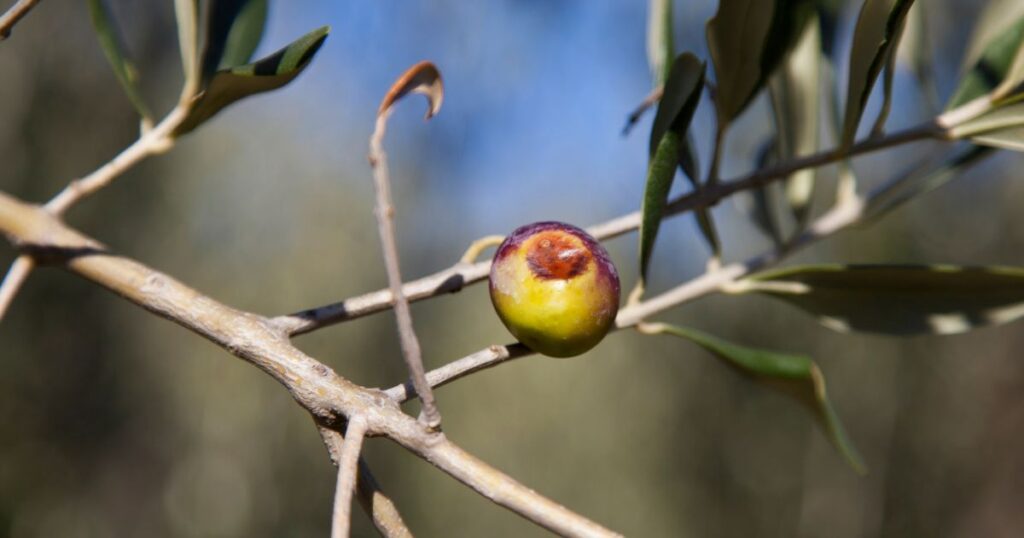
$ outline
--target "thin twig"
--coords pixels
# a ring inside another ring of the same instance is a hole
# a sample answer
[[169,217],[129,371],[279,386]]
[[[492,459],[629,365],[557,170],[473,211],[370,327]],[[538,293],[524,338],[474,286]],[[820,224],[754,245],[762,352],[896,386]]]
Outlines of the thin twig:
[[395,312],[402,352],[413,383],[422,402],[420,419],[434,431],[440,428],[441,416],[437,408],[432,391],[425,377],[420,345],[415,333],[408,300],[404,294],[393,222],[394,210],[391,194],[387,158],[383,145],[387,124],[393,105],[404,96],[410,93],[424,93],[428,99],[427,120],[439,111],[443,97],[443,85],[437,68],[429,62],[420,62],[403,73],[387,92],[379,107],[374,131],[370,139],[369,161],[372,168],[376,195],[375,215],[377,220],[391,296]]
[[[412,534],[404,522],[393,501],[384,493],[365,460],[360,456],[359,461],[358,478],[356,488],[356,497],[364,511],[371,519],[379,533],[386,538],[411,538]],[[334,465],[340,466],[344,443],[344,439],[341,433],[326,426],[317,424],[318,430]]]
[[60,215],[77,202],[103,188],[121,174],[147,157],[167,151],[173,145],[174,139],[172,133],[188,115],[188,109],[182,105],[174,109],[157,125],[146,132],[114,158],[87,176],[74,180],[44,206],[49,211],[56,215]]
[[31,272],[35,265],[33,258],[25,253],[16,258],[0,286],[0,320],[3,319],[17,293]]
[[[433,389],[442,386],[481,369],[488,368],[500,363],[534,354],[531,350],[522,344],[516,343],[504,346],[494,345],[430,371],[426,375],[427,380]],[[407,382],[384,391],[388,396],[399,403],[404,402],[415,396],[414,388]]]
[[[710,206],[738,192],[759,188],[786,177],[799,170],[827,165],[846,158],[911,142],[932,139],[943,139],[945,130],[929,122],[912,128],[892,133],[884,137],[868,139],[856,144],[846,151],[837,148],[784,162],[714,186],[706,186],[701,190],[675,199],[666,206],[666,215],[671,216]],[[291,336],[304,334],[332,325],[386,310],[391,307],[392,295],[390,288],[357,296],[335,303],[274,318],[273,323]],[[457,292],[486,278],[489,272],[490,262],[485,261],[470,265],[459,263],[436,273],[404,284],[401,291],[410,301],[419,301],[439,295]],[[600,240],[610,239],[638,229],[642,213],[635,211],[587,228],[588,233]]]
[[387,162],[382,142],[386,129],[386,122],[390,111],[386,110],[377,117],[376,127],[370,142],[370,160],[373,171],[376,194],[376,207],[375,212],[384,255],[386,269],[397,322],[403,356],[410,372],[410,376],[422,403],[421,418],[433,429],[440,427],[441,419],[430,386],[426,381],[421,354],[421,349],[413,328],[409,302],[402,291],[402,281],[399,268],[398,254],[393,225],[393,215],[394,211],[391,199]]
[[367,426],[366,420],[359,415],[349,420],[341,450],[338,465],[337,477],[332,519],[332,529],[331,538],[349,538],[351,524],[351,502],[359,468],[358,464],[361,450]]
[[41,0],[19,0],[1,16],[0,14],[0,41],[7,39],[10,36],[13,26],[19,22]]
[[[164,118],[159,125],[145,133],[110,161],[83,178],[73,180],[44,206],[45,210],[59,216],[70,207],[84,198],[106,186],[114,179],[149,156],[164,152],[173,145],[172,131],[186,118],[187,110],[179,106]],[[4,317],[8,308],[35,265],[34,261],[28,256],[23,254],[15,260],[0,287],[0,321]]]
[[462,450],[444,436],[403,413],[397,404],[380,391],[356,385],[293,346],[285,333],[268,318],[234,309],[200,293],[169,276],[130,259],[112,254],[101,244],[68,227],[49,212],[0,192],[0,233],[30,253],[46,253],[48,264],[66,269],[116,293],[128,300],[205,338],[268,374],[284,386],[293,398],[321,424],[334,424],[341,417],[363,416],[367,422],[367,435],[384,435],[494,502],[558,534],[576,536],[613,536],[617,534],[543,496]]
[[644,114],[648,110],[658,103],[662,98],[664,91],[664,85],[659,85],[653,89],[629,115],[626,123],[622,131],[623,136],[627,136],[632,129]]

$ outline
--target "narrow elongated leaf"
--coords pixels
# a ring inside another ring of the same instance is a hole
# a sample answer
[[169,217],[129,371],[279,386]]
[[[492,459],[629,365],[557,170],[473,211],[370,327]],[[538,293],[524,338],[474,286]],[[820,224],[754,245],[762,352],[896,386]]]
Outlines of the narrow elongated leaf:
[[1018,10],[1022,12],[1018,16],[1007,21],[992,21],[986,26],[984,16],[976,29],[975,36],[972,40],[972,48],[968,53],[968,58],[972,60],[971,67],[963,77],[946,108],[950,110],[991,92],[1005,80],[1017,52],[1024,43],[1024,10]]
[[875,122],[871,130],[871,136],[880,136],[884,134],[884,126],[888,118],[892,103],[892,95],[898,55],[899,43],[901,42],[906,26],[907,18],[905,18],[903,23],[898,28],[895,34],[892,38],[892,44],[886,54],[883,72],[883,102],[881,106]]
[[849,439],[841,422],[828,397],[824,377],[820,369],[812,359],[803,355],[788,354],[737,345],[692,328],[657,323],[644,325],[644,332],[669,334],[686,339],[700,346],[730,366],[760,383],[790,395],[809,407],[830,440],[851,466],[859,473],[866,471],[863,460]]
[[221,63],[232,28],[241,13],[252,0],[206,0],[205,5],[205,39],[200,68],[203,83],[207,84],[217,71]]
[[706,33],[717,81],[716,105],[720,127],[728,124],[742,112],[758,92],[802,33],[804,26],[813,13],[814,3],[809,0],[720,0],[717,13],[707,24]]
[[685,161],[691,173],[696,174],[694,157],[683,158],[687,153],[687,131],[698,103],[703,87],[705,65],[690,53],[684,53],[675,58],[652,128],[649,150],[650,158],[642,207],[642,219],[640,231],[640,255],[641,279],[646,277],[648,266],[677,167]]
[[991,132],[1017,128],[1024,125],[1024,101],[999,107],[977,117],[963,122],[950,130],[950,135],[958,138],[971,137]]
[[268,10],[268,0],[249,0],[240,11],[230,29],[219,66],[221,68],[228,68],[248,63],[261,40],[264,32]]
[[773,296],[815,315],[823,325],[841,332],[856,331],[898,335],[931,334],[953,334],[968,331],[980,326],[1006,323],[1024,315],[1024,269],[1005,267],[979,267],[891,265],[816,265],[789,268],[755,275],[748,280],[751,290]]
[[958,177],[965,171],[985,158],[993,154],[993,150],[987,147],[973,145],[948,157],[936,166],[931,166],[911,171],[904,180],[893,182],[898,188],[885,191],[871,198],[866,209],[865,224],[884,215],[901,206],[905,203],[937,188]]
[[[820,71],[822,59],[820,25],[818,19],[813,19],[805,26],[804,33],[782,66],[769,82],[769,87],[777,131],[775,152],[778,159],[785,161],[817,152],[819,145],[819,118],[821,86],[821,75]],[[802,228],[808,215],[813,190],[815,173],[814,169],[806,169],[796,172],[787,179],[785,185],[786,200],[797,223],[798,228]]]
[[648,62],[652,73],[652,77],[655,86],[663,85],[668,77],[669,72],[675,56],[672,7],[672,0],[649,0],[649,16],[647,34],[647,48]]
[[1014,127],[993,131],[989,131],[971,138],[972,142],[996,148],[1018,151],[1024,151],[1024,127]]
[[[783,230],[783,215],[785,211],[782,200],[785,195],[780,191],[778,183],[771,183],[761,188],[752,190],[750,194],[750,208],[743,207],[750,215],[752,222],[778,247],[783,245],[785,241],[785,234]],[[758,169],[765,169],[776,162],[777,148],[777,138],[773,136],[760,145],[754,160]],[[737,202],[742,208],[743,197],[736,197]]]
[[853,144],[859,124],[872,89],[887,59],[896,49],[896,44],[905,20],[906,15],[914,0],[865,0],[855,27],[850,56],[846,104],[840,145],[845,148]]
[[928,115],[932,115],[939,110],[939,97],[933,69],[933,57],[929,23],[925,4],[915,3],[908,13],[903,35],[897,54],[899,61],[909,66],[914,76],[924,98],[925,110]]
[[176,136],[189,132],[227,106],[245,97],[279,88],[289,83],[302,72],[322,45],[329,32],[329,27],[325,26],[311,32],[273,54],[254,63],[219,71],[214,75],[209,84],[193,101],[189,116],[175,132]]
[[198,0],[175,0],[175,10],[179,44],[184,78],[185,92],[189,98],[194,91],[198,89],[199,67],[198,52]]
[[138,88],[138,73],[136,67],[129,59],[120,32],[110,9],[105,0],[89,0],[89,5],[91,20],[106,58],[111,65],[115,75],[133,106],[144,120],[151,121],[152,116]]

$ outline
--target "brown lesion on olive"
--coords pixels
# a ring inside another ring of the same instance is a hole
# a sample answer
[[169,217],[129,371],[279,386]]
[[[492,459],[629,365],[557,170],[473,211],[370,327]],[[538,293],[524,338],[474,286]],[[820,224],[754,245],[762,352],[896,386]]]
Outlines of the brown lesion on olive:
[[577,238],[569,234],[557,232],[541,232],[529,243],[526,259],[530,269],[538,278],[567,280],[575,277],[585,272],[592,257],[585,244]]

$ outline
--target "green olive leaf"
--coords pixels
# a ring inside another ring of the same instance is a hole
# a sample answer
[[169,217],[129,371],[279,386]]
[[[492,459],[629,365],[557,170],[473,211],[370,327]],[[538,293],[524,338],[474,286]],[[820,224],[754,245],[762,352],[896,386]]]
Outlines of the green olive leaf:
[[[1006,80],[1016,56],[1024,43],[1024,7],[1024,3],[1016,2],[1015,12],[993,13],[986,10],[976,26],[966,57],[970,67],[961,80],[946,109],[951,110],[989,93]],[[1000,2],[992,2],[990,9]]]
[[291,82],[304,70],[322,45],[328,34],[330,29],[325,26],[310,32],[274,54],[250,64],[217,71],[206,88],[193,99],[189,115],[175,132],[175,136],[179,136],[192,130],[232,103],[251,95],[277,89]]
[[855,27],[850,54],[848,80],[845,109],[840,144],[841,148],[848,148],[853,145],[857,130],[869,97],[877,79],[890,55],[895,53],[897,43],[903,27],[907,13],[914,0],[865,0]]
[[121,35],[110,8],[105,0],[88,0],[91,19],[102,49],[112,68],[117,79],[134,108],[145,121],[152,122],[152,116],[140,92],[138,85],[138,72],[134,64],[129,58]]
[[208,0],[206,4],[205,21],[205,42],[201,60],[201,79],[205,87],[221,67],[229,68],[246,63],[262,37],[267,7],[265,0]]
[[954,334],[968,331],[981,326],[1007,323],[1024,315],[1024,269],[1008,267],[965,267],[938,265],[813,265],[795,267],[757,274],[744,281],[747,290],[775,297],[813,314],[825,326],[841,332],[855,331],[904,336],[920,334]]
[[700,99],[706,66],[691,53],[683,53],[675,59],[666,82],[664,94],[658,108],[652,128],[649,149],[650,157],[642,206],[642,216],[640,232],[640,255],[641,279],[646,278],[648,266],[677,167],[684,165],[695,177],[696,164],[692,154],[687,148],[687,130]]
[[242,7],[230,28],[218,68],[228,68],[248,63],[261,40],[265,29],[268,10],[268,0],[250,0]]
[[671,335],[686,339],[700,346],[736,370],[761,384],[782,392],[798,400],[810,409],[830,440],[848,463],[859,473],[865,473],[865,464],[850,440],[827,394],[825,379],[820,369],[812,359],[803,355],[788,354],[741,346],[692,328],[658,323],[642,325],[641,330],[648,333]]
[[814,3],[809,0],[720,0],[718,10],[706,25],[707,42],[714,66],[717,87],[715,101],[720,130],[739,116],[759,91],[803,32],[803,28],[813,13]]

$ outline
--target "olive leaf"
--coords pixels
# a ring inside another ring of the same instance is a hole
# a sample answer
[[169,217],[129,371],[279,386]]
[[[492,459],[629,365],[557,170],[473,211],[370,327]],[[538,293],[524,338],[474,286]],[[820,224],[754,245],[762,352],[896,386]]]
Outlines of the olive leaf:
[[934,76],[932,47],[928,17],[925,4],[915,3],[908,12],[904,30],[897,53],[898,60],[909,67],[924,98],[925,112],[931,115],[940,109],[937,84]]
[[1007,323],[1024,315],[1024,269],[1009,267],[965,267],[941,265],[811,265],[795,267],[757,274],[744,281],[746,290],[775,297],[813,314],[825,326],[841,332],[856,331],[905,336],[919,334],[956,334],[986,325]]
[[977,26],[967,58],[970,62],[970,68],[962,78],[946,108],[950,110],[989,93],[1006,80],[1015,57],[1024,44],[1024,9],[1019,14],[1007,20],[992,20],[984,15]]
[[717,89],[715,100],[720,130],[733,121],[746,107],[759,91],[803,32],[803,28],[813,13],[814,3],[809,0],[721,0],[715,16],[708,21],[706,28],[707,40],[716,76]]
[[848,463],[859,473],[866,472],[863,460],[850,440],[827,394],[825,378],[817,364],[809,357],[741,346],[692,328],[658,323],[641,325],[641,331],[652,334],[667,334],[686,339],[698,345],[741,373],[764,385],[780,391],[795,398],[810,409],[830,440]]
[[921,167],[910,171],[903,180],[891,182],[893,187],[880,192],[868,199],[868,205],[865,209],[865,224],[881,217],[911,200],[935,189],[954,179],[971,167],[995,152],[991,148],[972,144],[955,152],[941,161],[938,165]]
[[239,11],[227,34],[227,38],[219,64],[219,68],[228,68],[248,63],[261,40],[265,29],[268,10],[268,0],[249,0]]
[[648,63],[651,70],[655,86],[663,85],[667,79],[675,56],[672,7],[672,0],[649,0],[649,16],[647,32],[647,49]]
[[949,134],[956,138],[970,138],[977,143],[982,143],[986,140],[1015,139],[1021,127],[1024,127],[1024,101],[1012,104],[997,107],[979,116],[961,123],[949,130]]
[[189,98],[198,87],[199,70],[198,49],[198,0],[175,0],[175,11],[178,34],[178,39],[184,77],[184,98]]
[[102,49],[127,97],[144,121],[152,122],[152,116],[140,92],[138,85],[138,72],[134,64],[129,58],[121,35],[110,8],[105,0],[88,0],[91,19]]
[[706,66],[691,53],[683,53],[675,59],[665,86],[664,94],[658,108],[652,128],[649,150],[650,157],[642,206],[639,255],[641,272],[641,279],[645,278],[657,234],[663,217],[668,196],[677,168],[685,162],[691,173],[696,174],[693,156],[686,157],[686,133],[700,98]]
[[175,136],[179,136],[192,130],[229,105],[245,97],[279,88],[291,82],[303,71],[320,48],[330,31],[329,27],[325,26],[311,32],[271,55],[250,64],[217,71],[203,90],[193,99],[188,117],[174,132]]
[[872,89],[884,65],[895,51],[909,9],[914,0],[865,0],[856,23],[850,54],[846,103],[840,142],[841,148],[849,148],[853,143],[856,136],[856,132]]
[[[815,153],[819,147],[819,124],[821,68],[822,60],[820,22],[814,18],[805,26],[803,34],[781,67],[771,78],[768,85],[776,126],[775,157],[783,161]],[[815,170],[810,168],[796,172],[786,179],[784,188],[786,201],[796,221],[798,230],[803,228],[808,216],[814,186]]]
[[246,63],[262,37],[267,8],[266,0],[208,0],[206,4],[204,46],[200,63],[201,79],[204,85],[208,84],[219,68],[229,68]]

